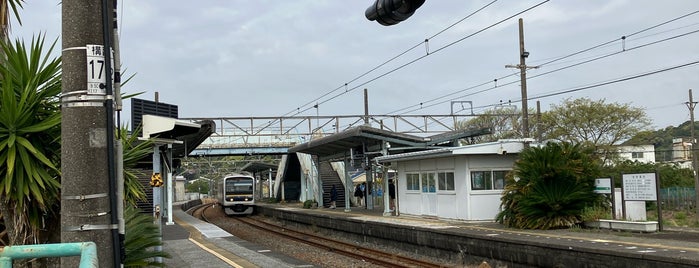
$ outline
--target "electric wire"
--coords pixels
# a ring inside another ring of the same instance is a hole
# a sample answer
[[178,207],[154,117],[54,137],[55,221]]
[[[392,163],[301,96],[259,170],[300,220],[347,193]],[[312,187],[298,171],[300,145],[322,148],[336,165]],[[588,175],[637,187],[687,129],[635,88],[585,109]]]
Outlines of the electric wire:
[[[499,0],[494,0],[489,3],[485,5],[473,12],[454,23],[441,30],[423,41],[416,44],[404,51],[376,66],[350,80],[343,85],[336,88],[300,106],[295,110],[290,111],[283,115],[284,116],[291,114],[296,110],[299,115],[299,110],[303,107],[307,106],[314,103],[318,101],[324,97],[333,93],[339,90],[360,79],[404,55],[428,42],[429,39],[432,39],[450,29],[456,25],[471,17],[476,14],[498,1]],[[348,92],[352,90],[347,90],[344,92]],[[303,110],[307,111],[308,109]]]
[[[699,30],[695,30],[643,44],[637,46],[594,57],[580,62],[534,75],[528,78],[531,79],[539,77],[567,69],[575,67],[626,52],[653,45],[678,38],[694,34],[699,32]],[[452,100],[465,97],[471,96],[475,94],[484,92],[508,85],[517,83],[520,81],[514,81],[485,89],[472,94],[464,95],[444,101],[440,102],[417,109],[411,110],[407,112],[413,112],[425,108],[445,103]],[[578,54],[592,50],[592,48],[598,48],[614,41],[608,41],[598,45],[596,45],[590,48],[583,49],[583,50],[560,57],[555,60],[549,61],[539,66],[552,63]],[[634,35],[657,27],[659,25],[663,25],[667,23],[667,21],[640,31],[635,32],[628,36]],[[431,100],[443,99],[446,96],[451,96],[466,90],[460,90],[437,98]],[[671,20],[669,21],[676,21],[678,18],[682,18],[694,14],[699,13],[699,11],[696,11]],[[487,83],[482,83],[476,86],[467,88],[470,89],[490,83],[486,82]],[[405,108],[398,110],[401,111],[405,109]]]
[[[394,72],[404,68],[420,60],[432,55],[467,39],[485,31],[517,16],[527,12],[535,8],[540,6],[549,1],[550,0],[546,0],[539,3],[535,5],[525,9],[488,26],[468,35],[441,47],[435,50],[428,54],[423,55],[379,75],[361,83],[341,93],[335,95],[318,103],[318,105],[326,103],[337,98],[354,90],[386,76]],[[305,109],[297,111],[296,115],[297,114],[305,112],[313,108],[314,107],[310,107]]]
[[[538,66],[550,64],[571,57],[599,48],[603,47],[635,35],[652,30],[661,26],[681,19],[699,13],[699,11],[694,11],[684,15],[659,23],[613,40],[607,41],[597,45],[559,57],[544,63]],[[652,42],[600,56],[585,61],[560,68],[530,77],[530,79],[567,69],[622,53],[623,52],[628,51],[663,42],[698,32],[696,31],[692,31],[690,32],[666,38]],[[466,95],[464,95],[433,104],[425,106],[425,102],[421,102],[417,105],[413,105],[408,107],[414,107],[419,105],[419,107],[400,114],[407,114],[415,111],[445,103],[455,99],[466,97],[485,92],[498,88],[498,86],[494,86],[489,88]],[[469,88],[447,94],[430,100],[431,101],[445,98],[446,96],[450,96],[488,84],[491,81],[488,81]],[[521,81],[513,81],[511,82],[500,85],[500,87],[517,83]],[[452,45],[453,43],[434,51],[433,53]],[[399,112],[410,108],[404,108],[397,110]],[[367,82],[371,82],[381,77],[378,77]],[[501,77],[502,78],[512,76],[517,74],[512,74],[512,75]],[[467,38],[467,36],[460,40]]]
[[[550,97],[558,95],[566,94],[584,90],[608,85],[653,75],[664,72],[682,68],[697,64],[699,60],[691,62],[647,72],[620,78],[605,81],[583,86],[576,87],[571,89],[561,90],[549,93],[534,96],[527,98],[528,101]],[[496,107],[502,104],[499,103],[494,104],[490,104],[478,106],[473,106],[472,109],[482,109],[484,110],[491,107]],[[496,87],[491,87],[463,96],[464,97],[469,96],[493,89]],[[446,101],[438,103],[432,104],[426,107],[421,107],[421,109],[445,103]],[[510,100],[514,102],[520,102],[522,98]],[[440,118],[443,120],[452,118]],[[516,83],[517,81],[509,83],[509,84]],[[410,112],[412,112],[420,109],[416,109]],[[416,130],[415,128],[410,130]]]
[[554,62],[590,51],[598,48],[606,46],[612,43],[617,42],[621,40],[656,28],[667,24],[684,18],[699,13],[699,10],[697,10],[681,16],[662,22],[632,33],[627,35],[623,35],[622,37],[613,39],[614,40],[607,41],[600,44],[565,55],[541,64],[539,66],[547,65]]
[[[634,47],[600,56],[595,56],[587,60],[549,71],[532,76],[529,77],[529,79],[535,78],[555,72],[567,69],[602,59],[616,55],[626,51],[630,51],[670,40],[699,32],[696,30],[659,40],[658,40]],[[543,66],[577,55],[599,48],[606,46],[610,44],[622,40],[619,38],[602,43],[561,57],[558,57],[553,60],[548,61],[537,66]],[[684,15],[665,21],[624,36],[626,37],[630,37],[656,28],[692,15],[699,13],[699,11],[694,11]],[[479,93],[495,89],[495,86],[486,90],[482,90],[476,93]],[[688,26],[679,27],[671,29],[670,31],[688,27]],[[520,81],[513,82],[501,85],[502,86],[513,84]],[[472,94],[459,97],[460,98],[474,95]],[[447,97],[455,94],[451,93],[446,95]],[[442,102],[437,104],[442,104],[446,102]],[[417,111],[415,109],[409,112]],[[653,35],[648,35],[647,37]],[[428,107],[434,106],[432,105]]]
[[[560,90],[555,92],[539,95],[534,96],[527,98],[528,101],[531,100],[541,99],[564,94],[567,94],[579,91],[595,88],[618,83],[640,78],[665,72],[687,67],[697,64],[699,64],[699,60],[686,63],[651,71],[629,76],[606,81],[596,83],[564,90]],[[487,104],[489,105],[474,106],[473,109],[485,109],[498,106],[502,104]],[[520,99],[512,100],[514,102],[521,102],[521,97]],[[452,118],[440,118],[443,120]]]
[[[426,43],[430,39],[434,38],[451,28],[476,14],[498,1],[499,0],[494,0],[480,8],[454,23],[450,25],[433,35],[423,41],[416,44],[408,49],[389,59],[369,70],[354,78],[340,86],[314,99],[307,102],[293,110],[290,111],[279,117],[287,116],[291,114],[296,115],[303,113],[311,109],[315,108],[328,101],[318,102],[318,101],[327,96],[345,87],[345,92],[337,95],[337,96],[330,98],[330,100],[350,92],[359,87],[361,87],[361,85],[348,90],[347,88],[350,83],[356,81],[382,67],[400,57]],[[278,118],[267,123],[263,128],[270,126],[278,121]],[[308,107],[302,110],[300,109],[307,106]],[[378,78],[371,80],[372,82]],[[315,104],[312,106],[308,106],[311,104]]]
[[[633,47],[598,56],[573,64],[534,75],[529,77],[529,79],[533,79],[556,72],[575,67],[623,53],[624,52],[631,51],[660,43],[682,37],[699,32],[699,30],[696,30],[684,33],[658,40]],[[573,56],[608,44],[619,40],[609,41],[567,55],[547,62],[540,65],[541,66]],[[677,18],[661,23],[633,33],[626,36],[631,36],[656,28],[658,26],[666,24],[671,21],[676,21],[677,19],[686,17],[698,13],[699,11],[696,11]],[[497,87],[492,87],[485,90],[478,91],[477,93],[480,93],[495,89]],[[520,81],[516,81],[500,85],[503,86],[517,83]],[[456,98],[459,98],[467,97],[475,94],[469,94],[467,95],[460,96]],[[450,93],[449,96],[454,95],[454,93]],[[440,102],[439,104],[443,104],[446,102]],[[433,104],[427,107],[435,106]],[[448,101],[454,100],[452,98]],[[415,110],[409,111],[414,112]]]
[[[448,44],[430,53],[430,52],[411,61],[351,88],[347,89],[348,84],[357,80],[363,77],[425,43],[423,42],[417,44],[405,51],[366,72],[347,83],[311,101],[296,109],[296,114],[302,113],[316,107],[312,106],[302,110],[300,108],[323,98],[344,87],[346,91],[320,102],[316,102],[316,105],[323,104],[349,92],[386,76],[426,57],[442,50],[490,28],[511,18],[539,6],[548,1],[544,1],[523,11],[509,17],[476,32]],[[609,41],[547,61],[539,66],[546,65],[612,44],[619,41],[624,41],[625,39],[695,14],[699,11],[694,11],[689,13],[640,30],[613,40]],[[595,57],[588,60],[543,73],[530,77],[533,78],[570,68],[616,55],[622,52],[648,46],[692,34],[697,32],[697,30],[648,43],[631,48]],[[411,112],[444,103],[445,102],[424,106],[425,103],[455,95],[464,91],[474,89],[505,78],[516,75],[516,73],[485,82],[439,97],[394,111],[388,114],[397,113],[415,106],[420,106],[420,108],[409,111]],[[445,31],[486,7],[496,1],[493,1],[475,12],[451,25],[429,38],[432,38]],[[518,81],[511,82],[488,88],[465,96],[469,96],[490,90],[520,82]],[[667,70],[661,70],[659,71],[640,75],[639,77],[625,78],[620,81],[608,83],[614,83],[642,77],[660,72],[669,71]],[[474,109],[490,107],[495,105],[487,105],[482,107],[471,107]],[[606,85],[604,84],[588,87],[591,88]],[[566,94],[566,92],[560,92],[553,95]],[[450,98],[448,101],[455,99],[465,97]],[[696,62],[687,64],[690,65],[696,64]],[[675,68],[687,67],[685,66],[680,66]],[[293,113],[292,111],[284,115]],[[536,98],[544,98],[540,96]]]

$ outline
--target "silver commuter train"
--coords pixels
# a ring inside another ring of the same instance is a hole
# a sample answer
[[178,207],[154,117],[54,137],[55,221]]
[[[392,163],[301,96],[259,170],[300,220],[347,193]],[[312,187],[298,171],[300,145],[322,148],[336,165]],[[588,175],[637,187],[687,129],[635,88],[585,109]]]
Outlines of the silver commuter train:
[[223,208],[225,215],[249,215],[253,213],[254,209],[254,196],[255,182],[252,176],[241,174],[230,174],[232,175],[227,175],[221,180],[219,190],[220,188],[219,202]]

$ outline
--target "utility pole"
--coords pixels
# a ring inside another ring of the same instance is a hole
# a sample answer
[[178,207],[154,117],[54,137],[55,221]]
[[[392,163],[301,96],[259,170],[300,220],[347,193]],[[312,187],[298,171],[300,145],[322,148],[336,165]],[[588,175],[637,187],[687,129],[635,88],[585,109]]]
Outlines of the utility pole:
[[696,145],[694,121],[694,109],[697,103],[697,102],[693,101],[692,89],[689,89],[689,102],[686,102],[687,107],[689,108],[690,114],[690,126],[691,144],[692,144],[690,153],[691,152],[693,172],[695,183],[695,205],[696,213],[695,217],[699,219],[699,181],[698,164],[696,150]]
[[522,134],[523,138],[529,138],[530,135],[529,132],[528,103],[526,77],[526,70],[538,68],[538,66],[526,66],[526,59],[529,55],[529,52],[525,51],[524,42],[524,37],[523,20],[521,17],[519,20],[519,40],[520,64],[516,65],[506,65],[506,68],[516,68],[520,69],[521,83],[522,109]]
[[369,121],[369,114],[368,95],[368,90],[366,87],[364,90],[364,125],[367,126],[371,126],[370,122]]
[[[108,40],[111,33],[111,8],[108,1],[96,1],[64,0],[62,4],[62,56],[61,137],[62,141],[61,156],[62,185],[61,190],[61,239],[63,243],[92,241],[96,243],[98,250],[99,267],[120,267],[118,226],[115,220],[115,191],[114,138],[112,82],[111,51]],[[61,258],[61,267],[79,267],[79,257]]]

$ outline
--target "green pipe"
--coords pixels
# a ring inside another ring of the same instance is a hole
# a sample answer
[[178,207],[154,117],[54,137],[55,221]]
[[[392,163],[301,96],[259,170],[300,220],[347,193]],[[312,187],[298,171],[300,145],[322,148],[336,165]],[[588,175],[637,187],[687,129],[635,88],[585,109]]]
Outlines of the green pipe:
[[70,243],[48,244],[29,245],[7,246],[0,249],[0,268],[12,267],[12,261],[15,259],[40,258],[47,257],[56,257],[81,256],[79,268],[90,268],[99,266],[96,248],[96,244],[92,242],[84,242],[80,243]]

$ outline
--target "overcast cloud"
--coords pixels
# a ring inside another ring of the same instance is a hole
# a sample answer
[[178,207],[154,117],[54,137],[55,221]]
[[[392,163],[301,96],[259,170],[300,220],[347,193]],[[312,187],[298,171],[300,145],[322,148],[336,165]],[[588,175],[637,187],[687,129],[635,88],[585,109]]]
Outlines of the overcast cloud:
[[[699,13],[640,33],[632,34],[658,24],[699,10],[699,0],[615,0],[551,1],[475,35],[486,27],[535,5],[542,1],[501,0],[375,71],[354,80],[374,67],[420,43],[485,5],[491,1],[428,0],[409,20],[387,28],[364,18],[364,12],[373,0],[307,0],[245,1],[239,0],[181,1],[121,0],[119,14],[122,63],[129,73],[138,75],[123,89],[128,92],[147,92],[140,98],[153,99],[153,92],[160,91],[160,101],[178,105],[180,117],[272,116],[301,115],[339,115],[363,113],[363,89],[368,88],[370,114],[404,113],[421,114],[449,114],[451,100],[472,101],[477,113],[490,105],[512,100],[519,106],[520,92],[517,70],[504,68],[508,64],[519,64],[517,18],[524,18],[526,49],[530,54],[526,64],[536,65],[613,40],[617,42],[528,71],[529,97],[536,97],[699,61],[699,33]],[[689,121],[688,90],[693,88],[699,100],[699,63],[689,66],[622,82],[538,99],[544,111],[566,98],[585,97],[629,104],[646,109],[656,129]],[[13,25],[12,36],[29,40],[34,33],[45,32],[49,40],[61,37],[60,1],[27,0],[22,16],[23,26]],[[554,70],[623,49],[627,51],[585,64],[550,73]],[[404,64],[426,55],[427,50],[430,55],[387,75],[382,75]],[[650,43],[672,37],[677,38],[654,44]],[[339,87],[325,98],[316,99]],[[317,112],[312,105],[320,102]],[[127,106],[123,119],[130,114]],[[629,36],[622,44],[621,36]],[[328,101],[345,90],[349,91]],[[448,95],[438,101],[428,101]],[[528,106],[535,107],[535,99]]]

